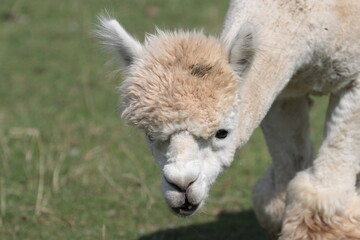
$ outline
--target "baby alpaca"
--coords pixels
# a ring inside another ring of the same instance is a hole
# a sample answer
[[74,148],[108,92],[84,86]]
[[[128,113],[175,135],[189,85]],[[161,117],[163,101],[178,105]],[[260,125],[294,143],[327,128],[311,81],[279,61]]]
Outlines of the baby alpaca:
[[[261,224],[271,232],[280,235],[280,240],[321,240],[360,239],[360,200],[355,184],[360,165],[360,56],[360,0],[232,0],[227,14],[224,28],[220,39],[197,32],[159,32],[146,38],[145,43],[141,44],[127,33],[116,20],[109,18],[100,18],[100,27],[97,32],[102,41],[118,58],[127,71],[127,75],[120,88],[122,93],[122,115],[128,122],[146,133],[147,141],[162,172],[163,193],[168,206],[179,215],[189,216],[201,208],[212,184],[223,169],[231,164],[236,149],[246,143],[255,128],[261,124],[273,162],[253,189],[253,203],[255,212]],[[314,159],[309,132],[309,97],[313,95],[329,94],[330,99],[325,126],[324,139],[318,154]]]

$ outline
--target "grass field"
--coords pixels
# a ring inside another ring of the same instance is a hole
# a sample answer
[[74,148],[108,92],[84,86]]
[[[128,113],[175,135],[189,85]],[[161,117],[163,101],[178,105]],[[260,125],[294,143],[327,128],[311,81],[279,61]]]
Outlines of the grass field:
[[[0,240],[44,239],[48,240],[89,239],[139,239],[143,240],[158,239],[268,239],[267,235],[259,226],[251,209],[250,195],[251,187],[270,161],[261,133],[258,129],[247,145],[239,151],[231,168],[221,176],[211,190],[210,197],[202,212],[191,218],[179,218],[170,212],[163,201],[160,190],[160,176],[141,133],[129,127],[120,119],[117,109],[118,95],[115,88],[121,80],[121,76],[111,77],[110,68],[104,66],[107,57],[100,51],[90,33],[96,22],[96,15],[106,8],[134,35],[143,40],[144,32],[153,32],[156,26],[169,29],[178,28],[204,28],[207,33],[219,34],[227,7],[227,1],[155,0],[114,0],[110,1],[80,0],[49,1],[39,0],[3,0],[0,5]],[[322,121],[326,99],[321,99],[312,111],[313,133],[314,141],[317,147],[321,139]]]

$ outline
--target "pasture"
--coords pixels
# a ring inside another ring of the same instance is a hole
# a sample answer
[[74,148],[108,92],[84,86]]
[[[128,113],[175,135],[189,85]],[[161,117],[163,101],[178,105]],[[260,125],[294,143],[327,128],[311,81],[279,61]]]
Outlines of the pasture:
[[[267,239],[268,237],[258,224],[251,208],[251,187],[269,163],[270,159],[261,131],[257,129],[247,146],[238,151],[232,166],[221,176],[211,190],[209,199],[201,212],[190,218],[179,218],[168,210],[162,198],[160,189],[160,174],[145,143],[143,134],[128,126],[119,117],[117,106],[119,98],[116,88],[121,81],[121,74],[111,74],[113,67],[103,66],[107,59],[90,33],[97,21],[96,16],[105,8],[122,23],[129,32],[140,39],[144,38],[144,32],[154,33],[156,25],[161,29],[192,28],[202,29],[208,34],[219,34],[229,1],[153,0],[108,0],[104,1],[84,0],[45,1],[41,0],[5,0],[0,3],[0,239],[6,240],[47,239],[55,240],[74,239],[139,239],[143,240],[158,239]],[[318,98],[311,112],[313,140],[317,148],[322,138],[322,128],[326,102],[326,98]]]

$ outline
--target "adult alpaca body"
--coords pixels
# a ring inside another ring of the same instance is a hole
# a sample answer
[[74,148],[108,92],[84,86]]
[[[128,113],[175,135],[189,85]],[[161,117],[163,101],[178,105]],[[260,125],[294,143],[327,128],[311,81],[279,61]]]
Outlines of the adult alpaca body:
[[[359,168],[360,152],[357,148],[360,144],[360,21],[360,2],[356,0],[276,0],[272,1],[254,0],[232,0],[227,14],[224,28],[220,40],[195,32],[161,32],[148,38],[143,46],[133,38],[114,20],[103,18],[98,32],[104,43],[117,53],[127,69],[128,74],[121,87],[123,98],[123,117],[147,134],[149,145],[162,171],[164,196],[167,203],[179,215],[191,215],[202,206],[210,186],[223,169],[231,164],[235,150],[245,144],[255,128],[261,124],[273,161],[263,176],[255,185],[253,191],[254,210],[261,224],[271,232],[281,234],[280,239],[360,239],[360,201],[355,184]],[[325,127],[324,139],[318,154],[314,159],[309,135],[309,98],[311,94],[329,94],[330,98]]]

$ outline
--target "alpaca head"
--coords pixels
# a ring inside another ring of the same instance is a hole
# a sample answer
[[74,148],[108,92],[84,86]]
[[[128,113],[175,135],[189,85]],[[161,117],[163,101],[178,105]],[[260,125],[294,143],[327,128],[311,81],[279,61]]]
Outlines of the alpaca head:
[[202,32],[187,32],[183,31],[165,32],[158,30],[157,34],[147,36],[145,43],[141,44],[127,33],[116,20],[107,18],[100,18],[100,25],[97,32],[102,41],[116,56],[126,71],[126,77],[120,87],[122,96],[122,116],[132,125],[144,132],[149,146],[162,172],[163,194],[167,203],[172,210],[180,215],[187,216],[192,214],[202,206],[208,194],[209,188],[222,170],[232,162],[237,146],[237,129],[239,122],[237,115],[239,98],[237,91],[243,75],[248,69],[254,54],[253,39],[250,26],[242,27],[235,41],[227,47],[218,38],[205,36]]

